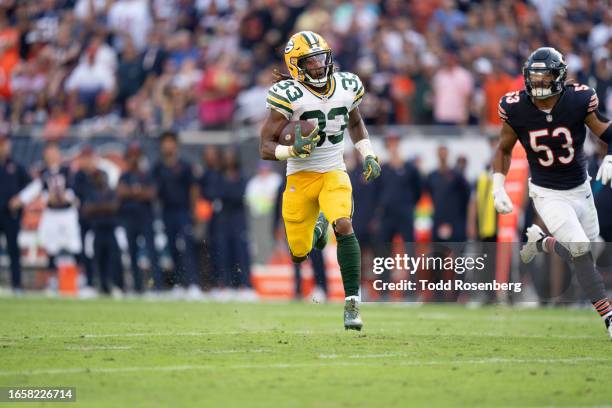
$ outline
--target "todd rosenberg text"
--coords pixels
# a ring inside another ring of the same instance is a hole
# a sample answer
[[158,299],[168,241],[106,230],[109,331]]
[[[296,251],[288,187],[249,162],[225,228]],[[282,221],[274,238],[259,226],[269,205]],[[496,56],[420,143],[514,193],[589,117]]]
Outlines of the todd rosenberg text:
[[468,291],[511,291],[515,293],[521,292],[522,282],[499,282],[495,280],[491,282],[468,282],[457,279],[444,281],[432,282],[425,280],[412,281],[406,280],[402,280],[395,282],[387,282],[379,279],[372,282],[375,291],[404,291],[427,290],[432,290],[441,291],[445,290]]

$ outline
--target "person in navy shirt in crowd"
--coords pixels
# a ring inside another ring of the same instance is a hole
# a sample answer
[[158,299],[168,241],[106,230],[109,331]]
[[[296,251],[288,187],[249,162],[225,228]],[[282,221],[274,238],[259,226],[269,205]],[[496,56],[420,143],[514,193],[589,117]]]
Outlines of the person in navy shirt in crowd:
[[81,235],[82,249],[79,261],[82,265],[85,271],[86,276],[87,286],[91,288],[95,287],[94,278],[94,270],[91,255],[93,254],[88,254],[85,243],[87,234],[91,230],[88,219],[83,215],[82,206],[86,196],[93,187],[93,175],[97,172],[96,161],[97,160],[94,148],[90,145],[86,144],[81,151],[79,170],[75,174],[73,178],[73,189],[75,194],[81,203],[81,207],[79,213],[79,220]]
[[239,158],[236,149],[230,148],[224,151],[224,165],[223,180],[219,194],[221,208],[218,215],[220,228],[219,241],[215,244],[217,248],[220,267],[220,273],[223,285],[226,289],[231,288],[240,290],[239,296],[252,297],[254,293],[251,289],[250,274],[250,257],[248,247],[248,238],[246,208],[244,199],[247,181],[241,171]]
[[348,173],[351,183],[353,191],[353,229],[361,247],[361,256],[362,276],[371,273],[372,261],[373,257],[378,245],[379,226],[379,217],[376,213],[376,209],[380,184],[380,177],[372,182],[367,182],[363,176],[361,157],[360,153],[354,149],[353,161],[348,161],[346,165],[349,165]]
[[466,227],[467,213],[471,190],[470,185],[463,175],[456,170],[449,167],[448,162],[448,149],[444,146],[439,146],[438,151],[439,167],[427,176],[426,185],[432,199],[434,212],[433,217],[433,238],[434,242],[464,242],[467,237],[467,231]]
[[416,205],[420,198],[422,187],[421,177],[417,168],[410,162],[404,161],[400,154],[399,148],[401,139],[398,133],[390,133],[385,140],[389,156],[387,162],[383,164],[381,176],[378,182],[378,208],[381,215],[380,240],[381,244],[390,244],[396,233],[400,235],[405,243],[414,242],[414,213]]
[[111,291],[111,279],[117,288],[123,290],[124,286],[123,275],[120,259],[120,250],[115,235],[115,230],[117,226],[117,221],[116,217],[119,204],[115,193],[109,186],[106,173],[101,170],[96,170],[92,177],[92,188],[87,191],[82,207],[83,214],[88,218],[90,227],[94,234],[94,252],[93,263],[99,274],[102,292],[108,295]]
[[188,286],[187,296],[194,299],[201,298],[203,294],[199,285],[199,276],[196,268],[195,255],[195,244],[193,236],[193,209],[199,194],[199,190],[190,164],[179,157],[178,135],[172,131],[165,131],[160,137],[160,159],[153,168],[153,178],[157,187],[158,197],[162,210],[162,215],[169,247],[175,270],[174,285],[183,284]]
[[199,180],[199,186],[200,192],[203,198],[209,201],[212,207],[212,214],[208,224],[206,234],[207,238],[204,243],[204,249],[208,254],[210,265],[210,271],[208,279],[209,283],[216,287],[221,286],[219,271],[220,260],[218,258],[218,252],[215,244],[221,239],[221,231],[222,227],[219,223],[219,214],[221,207],[220,193],[224,178],[223,171],[223,164],[221,158],[221,150],[215,145],[210,145],[205,147],[203,154],[203,160],[205,165],[205,169]]
[[21,290],[21,272],[20,253],[17,240],[20,228],[22,212],[16,195],[30,183],[30,178],[24,167],[11,158],[11,143],[7,135],[0,133],[0,234],[5,235],[6,249],[10,260],[11,282],[13,290],[17,291]]
[[365,248],[373,249],[377,234],[377,228],[375,215],[379,185],[379,178],[372,182],[366,182],[363,176],[362,164],[359,159],[360,155],[356,153],[354,156],[354,163],[348,172],[353,190],[353,228],[358,239],[363,253]]
[[151,174],[141,166],[142,151],[139,143],[133,143],[128,146],[125,157],[128,166],[125,172],[121,175],[117,189],[117,194],[120,202],[119,213],[119,218],[126,232],[130,255],[131,267],[134,278],[134,289],[139,293],[143,291],[143,274],[138,261],[138,238],[143,237],[148,257],[151,265],[151,271],[155,290],[161,289],[162,279],[158,261],[158,256],[154,241],[153,217],[153,202],[158,195]]
[[[444,258],[450,256],[457,255],[457,251],[463,249],[449,247],[446,243],[464,243],[467,239],[467,217],[469,202],[471,194],[471,187],[463,175],[455,168],[451,168],[448,164],[448,149],[444,146],[438,146],[439,167],[427,176],[426,186],[431,196],[433,207],[433,256]],[[452,271],[434,267],[432,272],[436,281],[443,279],[451,279]],[[444,298],[449,301],[456,301],[456,291],[438,291],[434,294],[438,300]]]

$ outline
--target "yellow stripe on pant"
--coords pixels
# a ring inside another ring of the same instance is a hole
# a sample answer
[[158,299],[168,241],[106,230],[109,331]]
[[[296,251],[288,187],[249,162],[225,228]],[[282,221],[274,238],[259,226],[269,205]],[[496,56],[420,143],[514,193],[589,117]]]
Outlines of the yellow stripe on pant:
[[331,223],[341,218],[350,218],[352,211],[352,188],[348,174],[340,169],[324,173],[302,171],[287,176],[287,185],[283,194],[282,209],[288,244],[293,256],[298,257],[304,257],[311,251],[315,224],[321,210],[327,219]]

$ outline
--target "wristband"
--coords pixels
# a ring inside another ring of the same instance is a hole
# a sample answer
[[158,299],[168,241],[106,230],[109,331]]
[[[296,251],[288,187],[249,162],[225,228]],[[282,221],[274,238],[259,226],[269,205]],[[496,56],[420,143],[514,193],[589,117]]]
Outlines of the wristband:
[[504,189],[505,178],[506,178],[504,174],[500,173],[493,173],[493,192],[495,192],[500,191]]
[[359,151],[363,158],[365,158],[368,156],[372,156],[376,157],[369,139],[363,139],[355,143],[354,147]]
[[278,144],[275,149],[275,157],[279,160],[286,160],[291,157],[294,157],[293,152],[292,146],[286,146]]
[[607,143],[607,150],[608,154],[612,154],[612,124],[609,124],[605,131],[600,135],[600,139],[606,143]]

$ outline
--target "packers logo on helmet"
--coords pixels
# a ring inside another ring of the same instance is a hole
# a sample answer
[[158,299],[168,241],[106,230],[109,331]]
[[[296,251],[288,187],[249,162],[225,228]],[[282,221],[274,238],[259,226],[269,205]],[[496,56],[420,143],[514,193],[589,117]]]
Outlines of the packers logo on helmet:
[[292,78],[298,81],[317,87],[324,87],[333,73],[333,63],[331,50],[324,38],[318,34],[311,31],[302,31],[293,35],[289,40],[285,48],[285,63]]

